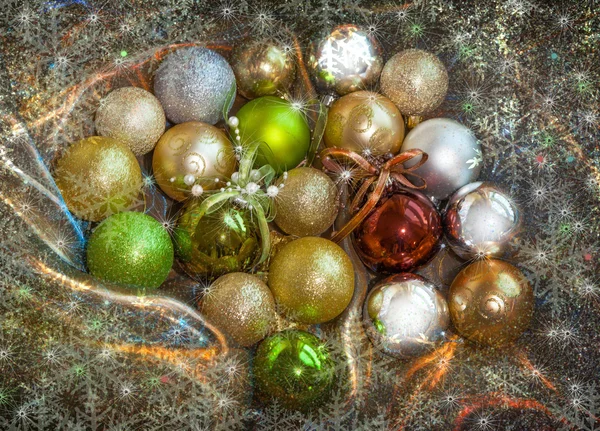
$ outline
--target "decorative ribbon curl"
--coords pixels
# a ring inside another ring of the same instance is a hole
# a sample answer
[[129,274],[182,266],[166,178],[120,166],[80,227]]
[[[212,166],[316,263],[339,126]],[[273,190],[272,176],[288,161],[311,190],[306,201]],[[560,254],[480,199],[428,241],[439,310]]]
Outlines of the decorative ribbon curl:
[[[413,149],[399,154],[388,160],[379,168],[360,155],[350,150],[338,148],[326,148],[320,154],[322,163],[326,170],[334,172],[339,171],[342,167],[336,159],[343,158],[348,159],[356,164],[365,176],[358,191],[352,201],[350,210],[356,214],[338,231],[331,237],[332,241],[338,243],[342,240],[361,224],[364,219],[369,215],[381,198],[385,190],[390,178],[410,189],[426,189],[426,180],[414,172],[428,160],[428,154],[418,149]],[[404,168],[403,163],[420,155],[421,159],[413,166],[409,168]],[[408,180],[407,175],[418,179],[423,183],[420,187]],[[361,204],[373,184],[375,184],[364,205]]]

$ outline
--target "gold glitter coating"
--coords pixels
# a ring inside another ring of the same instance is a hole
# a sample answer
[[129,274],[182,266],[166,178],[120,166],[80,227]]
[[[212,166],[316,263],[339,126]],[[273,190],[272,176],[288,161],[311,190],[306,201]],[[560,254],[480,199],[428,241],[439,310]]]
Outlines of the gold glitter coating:
[[[233,146],[225,134],[219,129],[203,122],[188,122],[174,126],[164,133],[156,146],[153,156],[153,170],[156,181],[160,187],[167,195],[176,200],[181,201],[190,196],[193,185],[198,184],[205,189],[214,189],[218,184],[214,179],[222,179],[230,177],[236,167],[236,161]],[[192,177],[193,181],[185,182],[188,175]]]
[[461,271],[454,280],[449,291],[449,308],[452,321],[458,332],[464,337],[481,344],[496,346],[508,343],[518,338],[529,325],[533,312],[534,302],[533,291],[526,277],[519,269],[504,261],[493,259],[474,262]]
[[304,237],[285,245],[273,258],[269,271],[268,282],[276,301],[288,318],[307,324],[315,324],[328,321],[336,317],[343,312],[350,302],[354,291],[354,269],[351,261],[341,247],[329,240],[318,237]]
[[145,154],[152,150],[165,130],[165,115],[161,105],[157,98],[149,92],[141,88],[131,87],[124,87],[115,90],[108,94],[102,101],[96,113],[95,123],[97,132],[101,135],[116,139],[126,144],[137,156]]
[[396,154],[400,149],[404,138],[405,128],[402,115],[393,102],[386,97],[376,93],[367,91],[358,91],[344,96],[335,101],[330,108],[324,138],[326,146],[344,148],[367,156],[371,155],[376,156],[391,153]]
[[201,303],[201,310],[210,322],[230,336],[234,341],[243,346],[249,346],[258,342],[268,334],[276,320],[275,302],[272,294],[267,285],[254,275],[239,272],[224,275],[217,279],[208,289]]
[[433,111],[444,101],[448,87],[448,75],[444,64],[434,55],[423,50],[409,49],[396,54],[388,60],[383,69],[380,82],[382,93],[392,100],[404,115],[421,115]]
[[275,202],[276,212],[275,223],[287,234],[299,236],[316,236],[328,229],[333,223],[337,215],[338,205],[337,189],[334,182],[324,173],[316,169],[308,167],[303,167],[290,170],[284,186],[280,190]]
[[106,137],[93,136],[81,140],[71,146],[57,163],[54,178],[70,211],[77,217],[91,221],[99,221],[111,215],[131,208],[139,202],[142,183],[141,169],[132,151],[124,144],[114,139]]

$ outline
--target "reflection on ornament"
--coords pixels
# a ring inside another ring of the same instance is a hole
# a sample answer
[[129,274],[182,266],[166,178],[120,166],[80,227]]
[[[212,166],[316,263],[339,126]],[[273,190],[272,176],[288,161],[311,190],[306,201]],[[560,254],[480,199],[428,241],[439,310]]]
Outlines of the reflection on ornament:
[[341,97],[332,104],[329,111],[324,137],[326,146],[348,149],[364,156],[380,156],[386,154],[395,154],[400,150],[404,137],[404,121],[400,112],[390,100],[376,93],[367,91],[358,91]]
[[317,86],[322,92],[330,94],[334,92],[341,95],[374,86],[379,78],[383,65],[382,50],[378,42],[365,31],[354,25],[343,25],[336,28],[326,37],[317,44],[312,46],[308,64],[313,78]]
[[[438,200],[444,200],[461,187],[476,180],[482,167],[483,160],[480,143],[470,129],[454,120],[447,118],[434,118],[422,122],[409,132],[405,138],[401,151],[407,151],[413,149],[419,149],[428,154],[429,158],[424,165],[415,170],[416,174],[421,176],[427,182],[427,188],[423,193]],[[417,157],[404,164],[408,167],[415,165],[421,158]]]
[[158,221],[148,215],[137,212],[123,212],[111,216],[102,222],[93,232],[88,242],[87,249],[87,264],[91,274],[101,279],[121,284],[150,289],[158,288],[167,277],[172,266],[174,255],[172,243],[168,233]]
[[262,396],[268,398],[273,398],[288,408],[297,409],[309,408],[319,401],[333,382],[335,371],[335,367],[325,344],[316,336],[304,331],[296,330],[288,330],[273,335],[264,340],[258,347],[254,361],[254,373],[257,389]]
[[508,263],[500,260],[492,259],[472,263],[459,273],[450,287],[448,302],[452,321],[458,332],[464,337],[481,344],[492,346],[497,346],[508,343],[518,338],[528,326],[532,316],[534,304],[533,291],[526,277],[520,270]]
[[142,201],[141,189],[142,185],[141,169],[132,151],[124,144],[111,138],[94,136],[83,139],[69,147],[65,153],[57,163],[54,178],[57,185],[61,192],[67,206],[74,215],[85,220],[94,221],[99,221],[113,214],[130,209]]
[[221,180],[230,177],[235,169],[236,163],[235,153],[232,145],[224,132],[211,125],[199,122],[187,122],[172,127],[163,135],[156,146],[153,156],[153,171],[157,183],[168,196],[176,200],[181,201],[200,192],[194,185],[201,185],[202,191],[216,188]]
[[95,122],[96,129],[100,135],[110,137],[126,144],[138,156],[148,153],[152,150],[165,130],[165,116],[162,106],[156,97],[149,92],[141,88],[131,87],[124,87],[112,91],[103,99],[96,113]]
[[373,289],[364,303],[364,320],[367,334],[374,344],[387,353],[401,357],[420,355],[433,347],[442,340],[450,320],[447,303],[441,293],[436,289],[434,285],[418,275],[404,273],[391,276],[380,282]]
[[275,304],[272,294],[267,285],[256,276],[240,272],[224,274],[211,284],[201,302],[201,310],[210,322],[220,329],[225,331],[232,339],[242,346],[251,346],[266,336],[273,326],[276,320]]
[[434,55],[425,51],[416,49],[408,49],[397,54],[390,58],[385,65],[381,74],[381,92],[393,101],[403,114],[411,116],[423,115],[436,109],[444,100],[448,87],[448,75],[445,67],[441,61]]
[[238,45],[232,56],[232,67],[235,74],[239,93],[248,99],[280,93],[288,91],[295,78],[295,58],[291,49],[274,40],[256,40],[248,39]]
[[513,200],[511,199],[496,186],[490,183],[475,182],[467,185],[458,190],[451,198],[448,204],[444,218],[444,225],[446,236],[450,245],[458,255],[466,259],[489,257],[502,257],[512,250],[514,237],[518,234],[520,226],[520,212]]

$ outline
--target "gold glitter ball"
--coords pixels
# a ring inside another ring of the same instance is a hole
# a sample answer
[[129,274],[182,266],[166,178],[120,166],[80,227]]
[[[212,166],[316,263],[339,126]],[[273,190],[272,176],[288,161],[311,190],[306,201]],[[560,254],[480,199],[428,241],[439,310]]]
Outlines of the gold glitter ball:
[[409,49],[396,54],[388,60],[383,69],[380,80],[381,92],[395,103],[402,113],[406,115],[422,115],[430,112],[437,108],[443,101],[446,95],[448,87],[448,75],[444,64],[434,55],[426,51],[415,49]]
[[275,324],[276,318],[275,303],[272,294],[267,285],[255,276],[239,272],[224,275],[217,279],[208,289],[201,303],[201,311],[211,323],[231,337],[234,341],[243,346],[249,346],[255,344],[266,336]]
[[303,167],[289,170],[287,179],[283,182],[285,187],[278,189],[280,190],[275,201],[276,213],[275,221],[278,227],[288,234],[299,236],[316,236],[328,229],[333,223],[337,215],[338,207],[337,189],[334,182],[324,173],[316,169],[308,167]]
[[99,221],[113,214],[127,210],[142,202],[143,198],[141,194],[142,180],[141,169],[132,151],[124,144],[114,139],[106,137],[92,136],[79,141],[68,148],[66,152],[57,163],[54,178],[69,210],[77,217],[91,221]]
[[273,258],[269,271],[268,282],[276,301],[286,316],[292,320],[308,324],[316,324],[328,321],[340,315],[349,304],[354,292],[354,269],[350,259],[341,247],[329,240],[318,237],[304,237],[285,245]]
[[166,123],[164,111],[160,103],[156,97],[144,89],[133,87],[124,87],[115,90],[108,94],[101,102],[96,114],[95,124],[97,132],[101,135],[116,139],[126,144],[137,156],[145,154],[152,150],[161,136],[164,132]]

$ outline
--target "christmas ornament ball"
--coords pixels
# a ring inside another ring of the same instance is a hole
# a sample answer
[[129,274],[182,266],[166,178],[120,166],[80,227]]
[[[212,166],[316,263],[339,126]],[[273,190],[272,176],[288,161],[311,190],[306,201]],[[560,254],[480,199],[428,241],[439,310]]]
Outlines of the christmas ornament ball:
[[310,145],[310,128],[302,111],[286,100],[271,96],[264,96],[253,100],[245,104],[236,114],[239,121],[241,143],[262,142],[255,162],[255,167],[260,167],[264,165],[270,165],[280,174],[285,171],[295,168],[305,157]]
[[448,299],[450,314],[453,323],[459,334],[468,339],[477,343],[490,346],[499,346],[516,340],[529,325],[533,313],[534,303],[533,291],[526,277],[519,269],[504,261],[495,259],[488,259],[474,262],[462,270],[453,281],[450,287]]
[[292,320],[308,324],[315,324],[328,321],[340,315],[348,305],[354,292],[354,269],[350,259],[341,247],[329,240],[318,237],[303,237],[287,244],[281,248],[271,261],[268,278],[268,284],[272,291],[276,301],[281,307],[286,316]]
[[274,95],[287,92],[295,79],[296,73],[295,58],[291,47],[285,46],[281,43],[271,39],[249,39],[239,44],[233,53],[231,63],[237,81],[238,91],[241,95],[249,99],[269,95]]
[[400,357],[408,357],[420,355],[436,346],[443,338],[450,321],[447,302],[443,296],[432,283],[417,275],[409,273],[404,273],[391,276],[378,283],[369,294],[364,305],[364,320],[366,332],[374,345],[389,354]]
[[337,27],[330,33],[319,41],[311,45],[308,63],[309,70],[318,89],[325,94],[333,94],[344,95],[359,90],[374,86],[379,78],[383,65],[382,49],[379,43],[367,32],[355,25],[348,24]]
[[380,83],[382,93],[395,103],[404,115],[419,116],[430,112],[437,108],[443,101],[446,95],[448,87],[448,75],[445,67],[438,57],[426,51],[415,49],[408,49],[394,55],[386,63],[382,70]]
[[174,123],[180,123],[192,121],[198,121],[210,124],[216,124],[222,117],[223,111],[230,109],[234,99],[236,85],[234,73],[225,59],[218,53],[209,49],[201,47],[191,47],[180,49],[168,55],[162,62],[155,75],[154,82],[154,93],[161,103],[168,119]]
[[435,207],[427,197],[417,191],[397,190],[389,190],[383,196],[374,209],[354,232],[354,242],[357,253],[367,267],[376,272],[405,272],[425,263],[433,257],[439,248],[439,243],[442,233],[442,224],[440,216]]
[[208,321],[227,334],[236,342],[243,346],[249,346],[255,344],[266,336],[275,323],[276,319],[275,303],[271,292],[266,284],[254,275],[237,272],[223,275],[211,284],[201,302],[201,311]]
[[370,91],[358,91],[346,95],[336,100],[331,106],[329,110],[324,136],[326,146],[348,149],[364,156],[380,156],[386,154],[396,154],[400,149],[404,138],[405,130],[404,121],[402,115],[396,106],[386,97]]
[[[461,187],[476,180],[479,175],[483,161],[480,143],[471,130],[457,121],[447,118],[433,118],[419,124],[407,134],[402,145],[401,152],[413,149],[420,149],[429,155],[427,162],[415,170],[415,174],[420,175],[427,183],[425,194],[438,200],[444,200]],[[418,156],[405,163],[406,167],[414,166],[422,157]]]
[[236,166],[236,160],[233,146],[224,132],[217,128],[208,124],[200,122],[186,122],[170,128],[160,139],[153,154],[153,170],[155,179],[161,190],[173,199],[180,201],[195,195],[193,189],[195,185],[200,185],[202,190],[210,190],[219,186],[220,181],[230,177]]
[[494,184],[486,182],[475,182],[462,187],[449,200],[444,217],[444,225],[445,235],[450,245],[456,254],[466,259],[489,257],[502,257],[514,251],[514,240],[520,229],[520,211],[515,202],[510,197]]
[[123,87],[112,91],[103,99],[96,113],[95,122],[96,130],[100,135],[110,137],[126,144],[136,156],[144,155],[152,150],[165,130],[165,116],[162,106],[156,97],[149,92],[141,88],[131,87]]
[[93,136],[81,140],[69,147],[57,163],[54,175],[54,179],[68,208],[76,216],[87,221],[99,221],[115,213],[130,209],[140,198],[142,183],[142,176],[140,167],[132,151],[124,144],[110,137]]
[[123,212],[111,216],[102,222],[93,232],[88,242],[87,249],[87,264],[91,274],[101,279],[112,282],[150,290],[159,287],[167,277],[172,266],[174,255],[173,247],[169,234],[159,222],[150,216],[137,212]]
[[308,167],[303,167],[290,170],[287,177],[283,183],[284,187],[279,189],[275,202],[276,213],[275,222],[285,233],[298,236],[316,236],[328,229],[333,223],[337,215],[338,209],[338,193],[334,182],[324,173],[316,169]]
[[253,369],[257,391],[265,398],[273,398],[288,408],[295,409],[306,409],[316,405],[328,391],[334,379],[335,373],[335,366],[326,345],[316,336],[307,332],[299,330],[287,330],[271,335],[261,342],[256,352]]

